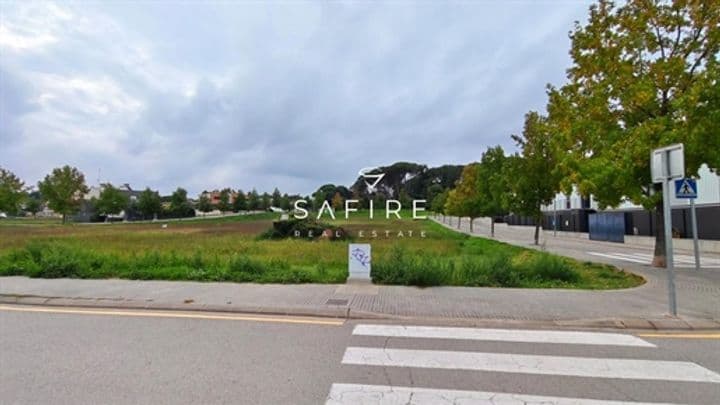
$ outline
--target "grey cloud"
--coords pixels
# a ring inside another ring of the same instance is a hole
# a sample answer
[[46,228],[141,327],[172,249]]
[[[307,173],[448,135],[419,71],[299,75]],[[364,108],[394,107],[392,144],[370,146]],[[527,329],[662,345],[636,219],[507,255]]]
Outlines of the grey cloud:
[[[524,112],[544,107],[544,83],[562,81],[567,63],[567,33],[575,19],[583,19],[588,5],[580,3],[479,3],[424,3],[303,3],[303,7],[274,4],[187,4],[173,9],[159,3],[143,8],[134,3],[94,4],[84,8],[70,8],[72,17],[87,22],[74,28],[66,21],[53,32],[60,39],[39,51],[15,52],[0,60],[0,67],[8,71],[13,83],[0,87],[2,100],[15,128],[0,127],[4,133],[24,134],[62,124],[62,134],[48,131],[45,146],[20,135],[12,151],[0,148],[0,161],[8,160],[21,175],[39,177],[64,158],[93,174],[99,167],[105,180],[159,188],[165,193],[180,185],[193,192],[226,186],[307,193],[325,182],[352,183],[359,168],[405,160],[429,164],[464,163],[478,159],[487,146],[501,144],[512,149],[508,134],[521,131]],[[51,75],[111,81],[117,88],[115,96],[88,94],[86,99],[71,96],[49,109],[34,110],[31,101],[48,89],[22,86],[30,72],[37,77]],[[63,146],[63,137],[87,133],[101,133],[87,139],[86,145]],[[115,106],[106,114],[88,114],[87,104]],[[90,24],[86,21],[100,21],[108,27]],[[8,11],[7,19],[20,18]]]

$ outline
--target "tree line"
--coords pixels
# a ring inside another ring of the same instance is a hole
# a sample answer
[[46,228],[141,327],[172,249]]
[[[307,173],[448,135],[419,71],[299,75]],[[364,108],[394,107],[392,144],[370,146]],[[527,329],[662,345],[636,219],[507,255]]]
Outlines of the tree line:
[[90,199],[85,198],[90,191],[86,184],[84,174],[76,168],[67,166],[55,169],[37,184],[37,190],[32,190],[16,175],[8,169],[0,167],[0,212],[16,214],[24,211],[33,215],[40,211],[44,204],[56,213],[61,215],[64,224],[68,216],[75,214],[84,208],[95,213],[95,217],[117,215],[124,211],[127,217],[139,219],[195,217],[195,209],[202,212],[209,212],[217,209],[223,212],[257,211],[277,207],[286,210],[291,208],[292,202],[301,197],[282,194],[277,188],[271,193],[259,193],[254,189],[248,193],[227,188],[220,191],[217,202],[210,201],[208,192],[201,193],[196,203],[192,201],[184,188],[178,187],[170,196],[160,196],[158,191],[147,188],[131,199],[129,194],[109,183],[102,184],[98,196]]
[[[536,220],[535,239],[537,244],[539,224],[542,220],[541,206],[551,203],[556,193],[570,194],[574,187],[584,197],[593,196],[601,208],[615,207],[626,200],[653,211],[657,224],[663,224],[661,185],[652,183],[650,169],[651,150],[675,143],[684,143],[685,149],[686,176],[696,177],[701,164],[707,164],[713,172],[720,168],[720,91],[718,57],[720,53],[720,3],[713,1],[630,0],[619,5],[611,1],[602,0],[590,6],[588,23],[582,25],[578,21],[570,32],[572,65],[566,70],[567,82],[559,87],[547,85],[546,114],[531,111],[526,114],[523,133],[511,136],[519,151],[507,157],[500,147],[487,149],[480,162],[466,166],[455,188],[435,198],[431,207],[437,211],[465,217],[490,216],[511,212],[532,217]],[[664,228],[656,225],[654,265],[665,266]]]

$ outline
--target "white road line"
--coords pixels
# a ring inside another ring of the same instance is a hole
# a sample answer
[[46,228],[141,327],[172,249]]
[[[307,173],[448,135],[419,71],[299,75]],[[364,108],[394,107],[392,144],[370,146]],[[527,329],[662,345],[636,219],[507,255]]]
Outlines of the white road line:
[[[649,265],[652,261],[652,255],[648,254],[635,253],[631,254],[621,253],[616,252],[610,253],[604,253],[587,251],[589,252],[585,252],[591,255],[632,262],[636,263]],[[680,258],[676,256],[674,261],[675,267],[682,268],[687,268],[694,267],[694,259],[688,256],[684,256]],[[720,262],[713,259],[701,258],[701,268],[720,268]]]
[[515,405],[538,404],[573,405],[663,405],[656,403],[613,401],[560,397],[538,396],[506,393],[423,388],[371,385],[349,384],[336,384],[332,386],[325,405],[362,404],[404,404],[413,405],[458,404]]
[[641,260],[644,262],[648,263],[652,261],[652,257],[651,256],[645,257],[639,254],[629,253],[616,252],[612,252],[613,255],[628,259],[629,260]]
[[617,260],[631,261],[632,262],[643,264],[649,264],[648,261],[644,260],[628,258],[612,254],[607,254],[596,252],[586,252],[589,254],[597,256],[605,257]]
[[342,364],[445,369],[453,369],[517,373],[627,379],[708,382],[720,383],[720,375],[691,362],[624,359],[613,359],[536,355],[507,354],[474,352],[419,350],[367,348],[368,347],[347,347]]
[[405,326],[399,325],[372,325],[360,324],[354,328],[353,335],[381,336],[388,337],[449,339],[516,342],[541,343],[574,344],[624,346],[655,347],[655,345],[634,336],[626,334],[565,331],[527,330],[470,328],[452,327]]
[[[694,264],[694,257],[682,255],[674,255],[674,262],[677,266],[678,263],[693,264]],[[633,256],[644,259],[650,262],[653,258],[653,255],[649,254],[639,253],[634,253]],[[702,263],[702,258],[701,261]]]

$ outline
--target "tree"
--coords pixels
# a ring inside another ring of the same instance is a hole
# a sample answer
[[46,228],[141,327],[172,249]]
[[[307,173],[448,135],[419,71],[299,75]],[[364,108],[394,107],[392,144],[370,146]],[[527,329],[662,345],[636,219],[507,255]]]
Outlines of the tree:
[[187,191],[179,186],[172,194],[170,200],[170,207],[171,215],[175,217],[186,217],[194,215],[194,210],[188,200],[187,195]]
[[472,163],[465,166],[453,194],[453,206],[456,213],[459,217],[470,217],[470,232],[473,233],[473,224],[474,220],[483,214],[481,203],[480,189],[478,188],[479,178],[479,164]]
[[254,188],[249,195],[247,205],[248,205],[248,209],[252,211],[260,209],[260,198],[258,193]]
[[42,202],[40,199],[30,196],[29,196],[25,205],[24,209],[25,211],[30,213],[35,217],[38,211],[39,212],[42,208]]
[[226,188],[220,191],[219,200],[217,207],[223,213],[232,209],[232,205],[230,203],[230,198],[232,194],[232,189]]
[[26,198],[25,191],[25,185],[23,181],[18,178],[15,174],[10,171],[0,167],[0,212],[15,213],[17,212],[22,201]]
[[262,194],[260,201],[260,208],[263,210],[268,210],[270,207],[272,203],[270,194],[266,192]]
[[213,206],[210,200],[207,195],[207,193],[202,193],[199,197],[198,202],[197,209],[205,214],[213,210]]
[[550,87],[548,110],[550,120],[564,150],[568,152],[560,164],[567,178],[562,187],[567,191],[575,183],[582,195],[593,195],[601,207],[616,206],[626,199],[655,211],[657,227],[653,265],[665,266],[665,252],[662,201],[659,184],[651,184],[649,158],[652,149],[678,142],[685,143],[686,176],[696,175],[703,162],[715,169],[720,168],[720,137],[717,132],[720,107],[717,102],[720,46],[720,8],[717,1],[652,1],[630,0],[618,6],[608,0],[601,0],[590,8],[589,22],[584,27],[577,23],[570,35],[572,42],[571,55],[573,63],[568,72],[568,83],[560,89]]
[[552,136],[548,127],[546,118],[535,112],[526,113],[524,128],[521,136],[511,135],[513,139],[521,151],[521,155],[517,155],[512,159],[507,171],[507,179],[504,183],[509,186],[511,193],[508,200],[512,212],[532,217],[535,223],[534,244],[539,244],[539,229],[543,218],[541,207],[550,203],[559,189],[561,179],[560,174],[555,168],[557,164],[557,153],[551,140]]
[[275,188],[272,194],[272,200],[271,205],[276,207],[280,207],[281,203],[282,195],[279,190],[278,188]]
[[333,208],[333,210],[337,212],[338,211],[342,210],[344,204],[344,200],[342,196],[339,192],[336,192],[332,199],[331,204]]
[[149,188],[147,188],[139,194],[137,203],[137,207],[140,212],[143,216],[143,218],[147,218],[154,217],[160,213],[162,209],[161,199],[157,191],[153,191]]
[[440,194],[444,191],[444,189],[441,184],[431,184],[427,189],[425,193],[425,196],[426,200],[432,204],[432,201]]
[[279,203],[280,208],[287,211],[288,210],[291,208],[291,204],[290,197],[289,198],[288,194],[283,194],[280,200],[280,205]]
[[129,201],[129,197],[109,183],[105,183],[102,187],[99,197],[94,203],[95,208],[98,213],[108,215],[113,215],[118,214],[128,207]]
[[62,223],[65,224],[67,215],[72,213],[77,212],[83,195],[89,192],[84,176],[77,168],[66,165],[61,168],[56,168],[41,181],[38,184],[39,190],[43,197],[48,203],[49,208],[62,215]]
[[245,211],[248,209],[247,198],[245,194],[242,190],[238,190],[237,195],[234,201],[233,202],[233,210],[236,212]]
[[398,200],[403,207],[407,207],[411,205],[412,203],[412,199],[408,193],[405,189],[402,189],[398,194]]
[[445,206],[448,196],[448,190],[445,190],[435,196],[431,202],[430,206],[432,211],[436,213],[445,214]]
[[491,236],[494,237],[494,217],[501,216],[507,214],[507,196],[508,184],[513,180],[506,177],[507,165],[508,160],[501,146],[497,146],[488,149],[482,156],[480,164],[478,165],[477,184],[480,212],[482,216],[490,217],[491,221]]
[[451,189],[448,193],[444,208],[445,213],[450,216],[457,216],[458,218],[457,226],[459,230],[461,225],[461,221],[462,211],[460,201],[457,195],[457,189]]

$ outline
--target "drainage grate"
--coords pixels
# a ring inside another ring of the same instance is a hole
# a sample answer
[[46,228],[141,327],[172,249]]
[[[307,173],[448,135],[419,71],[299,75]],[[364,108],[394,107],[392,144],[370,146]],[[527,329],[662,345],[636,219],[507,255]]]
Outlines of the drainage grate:
[[333,305],[344,306],[348,305],[348,301],[350,300],[344,299],[329,299],[326,301],[326,305]]

